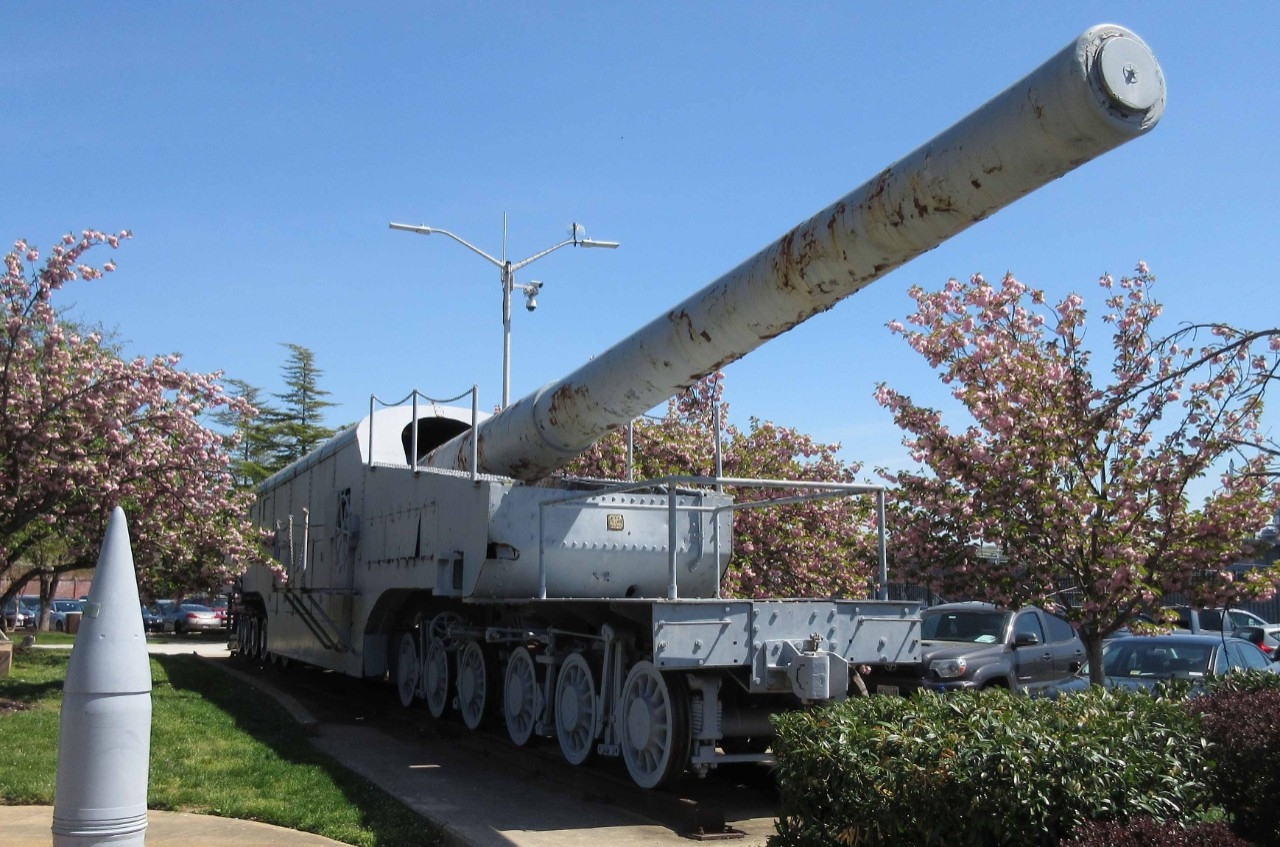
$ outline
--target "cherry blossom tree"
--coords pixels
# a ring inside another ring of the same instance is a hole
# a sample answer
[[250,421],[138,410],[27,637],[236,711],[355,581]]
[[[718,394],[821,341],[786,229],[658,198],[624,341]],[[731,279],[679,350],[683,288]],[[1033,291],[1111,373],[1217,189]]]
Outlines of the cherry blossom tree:
[[980,596],[1004,605],[1072,599],[1067,609],[1085,641],[1095,682],[1101,680],[1101,640],[1173,592],[1213,606],[1273,592],[1280,572],[1264,569],[1237,576],[1228,569],[1275,508],[1276,485],[1265,475],[1266,455],[1254,450],[1220,479],[1220,487],[1201,505],[1189,501],[1190,486],[1243,445],[1258,446],[1264,387],[1275,372],[1279,330],[1248,334],[1223,326],[1158,338],[1151,333],[1162,307],[1150,296],[1156,277],[1141,263],[1131,278],[1101,277],[1114,354],[1104,386],[1092,372],[1083,298],[1073,293],[1049,310],[1043,293],[1008,276],[997,286],[976,275],[965,284],[952,279],[940,292],[910,291],[917,308],[907,322],[888,325],[926,358],[973,420],[963,430],[948,427],[942,414],[881,383],[876,396],[908,434],[906,445],[926,470],[884,474],[899,490],[891,525],[895,566],[947,593]]
[[[225,394],[217,375],[182,372],[177,355],[123,360],[100,333],[83,330],[61,318],[53,299],[68,283],[91,284],[116,267],[110,259],[97,266],[88,263],[86,254],[93,249],[116,248],[131,235],[87,231],[63,237],[41,262],[41,252],[21,239],[4,258],[3,297],[4,331],[0,341],[0,575],[10,578],[5,601],[39,573],[93,568],[111,509],[118,504],[126,510],[141,585],[155,593],[219,585],[258,555],[258,540],[246,518],[250,494],[236,490],[222,436],[201,425],[201,416],[229,408],[248,415],[249,405]],[[48,561],[48,551],[57,550],[56,560]]]
[[[736,511],[734,521],[734,550],[724,588],[727,594],[750,597],[809,596],[867,596],[879,570],[874,504],[867,497],[846,497]],[[659,420],[641,418],[634,424],[634,480],[652,479],[669,475],[711,476],[715,469],[715,406],[720,405],[722,421],[728,421],[728,404],[723,402],[723,374],[715,373],[669,401],[666,415]],[[861,467],[844,463],[837,455],[838,445],[822,444],[795,429],[752,418],[746,431],[725,424],[721,432],[723,472],[726,477],[851,483]],[[569,473],[596,478],[625,479],[627,475],[627,439],[625,430],[597,442],[566,469]],[[793,493],[774,489],[731,487],[726,490],[740,503]]]

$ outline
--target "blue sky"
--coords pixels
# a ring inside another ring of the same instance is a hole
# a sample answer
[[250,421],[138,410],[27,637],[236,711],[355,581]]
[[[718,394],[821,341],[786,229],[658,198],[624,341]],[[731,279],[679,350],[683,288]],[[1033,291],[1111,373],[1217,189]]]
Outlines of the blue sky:
[[0,58],[3,178],[0,239],[26,238],[45,247],[67,230],[132,228],[136,238],[116,254],[118,273],[65,292],[80,319],[116,328],[130,353],[181,353],[189,370],[220,370],[276,393],[287,341],[312,348],[333,402],[329,424],[347,424],[367,412],[369,393],[396,400],[415,387],[437,397],[457,394],[477,381],[486,409],[500,399],[501,330],[498,270],[453,242],[388,230],[390,220],[447,228],[494,255],[502,252],[503,214],[509,215],[508,255],[519,260],[563,239],[575,220],[594,238],[622,241],[618,251],[559,250],[520,275],[546,282],[537,313],[514,316],[513,398],[556,379],[712,280],[985,102],[1097,22],[1119,22],[1146,40],[1161,62],[1170,92],[1166,114],[1153,132],[1037,192],[728,368],[727,395],[736,424],[760,416],[842,444],[848,460],[897,467],[907,461],[896,428],[871,395],[880,380],[930,402],[944,402],[936,377],[884,325],[909,313],[908,286],[939,287],[951,276],[1014,274],[1057,297],[1076,290],[1100,308],[1095,279],[1150,263],[1171,329],[1181,321],[1224,321],[1251,328],[1275,325],[1275,103],[1280,102],[1276,4],[1076,3],[211,3],[7,3],[8,36]]

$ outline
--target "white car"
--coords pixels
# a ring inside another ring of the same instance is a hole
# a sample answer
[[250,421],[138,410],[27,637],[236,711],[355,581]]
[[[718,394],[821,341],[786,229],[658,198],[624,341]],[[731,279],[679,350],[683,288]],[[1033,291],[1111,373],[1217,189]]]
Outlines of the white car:
[[219,618],[213,610],[206,606],[190,603],[174,604],[162,613],[165,631],[170,629],[176,634],[181,635],[191,632],[200,632],[219,631],[223,629],[223,620]]
[[51,631],[62,632],[67,631],[67,614],[72,613],[83,613],[83,602],[76,600],[53,600],[49,613],[49,627]]

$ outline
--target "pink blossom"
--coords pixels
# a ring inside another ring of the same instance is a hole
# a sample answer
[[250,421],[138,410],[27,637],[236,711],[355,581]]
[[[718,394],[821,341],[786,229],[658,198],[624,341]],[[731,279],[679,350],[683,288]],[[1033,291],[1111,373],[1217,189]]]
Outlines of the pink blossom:
[[[1048,338],[1030,332],[1048,317],[1042,298],[1007,282],[999,295],[975,275],[966,286],[951,282],[940,294],[914,290],[922,331],[910,339],[977,422],[960,436],[952,432],[941,414],[882,384],[875,395],[907,435],[904,442],[923,469],[892,474],[901,508],[895,511],[895,557],[907,575],[954,594],[1020,602],[1040,599],[1069,577],[1082,594],[1070,615],[1099,632],[1123,622],[1124,609],[1154,602],[1163,592],[1207,588],[1192,572],[1226,570],[1250,535],[1270,515],[1264,458],[1254,470],[1229,474],[1201,513],[1188,502],[1187,486],[1233,446],[1258,442],[1260,404],[1250,402],[1272,365],[1247,352],[1242,331],[1221,325],[1211,330],[1217,341],[1202,348],[1187,373],[1172,377],[1191,334],[1184,329],[1163,340],[1149,334],[1162,309],[1150,296],[1150,269],[1140,263],[1139,276],[1118,281],[1125,294],[1108,297],[1114,329],[1114,361],[1096,370],[1086,349],[1084,298],[1073,294],[1058,303],[1058,325]],[[1220,583],[1234,591],[1267,592],[1280,580],[1279,568],[1255,584]],[[1006,552],[1001,558],[974,558],[969,547],[975,538]],[[1180,402],[1187,411],[1183,422],[1163,419],[1167,405]],[[1279,333],[1267,337],[1272,353],[1280,348]],[[1117,282],[1104,274],[1099,286],[1110,290]]]

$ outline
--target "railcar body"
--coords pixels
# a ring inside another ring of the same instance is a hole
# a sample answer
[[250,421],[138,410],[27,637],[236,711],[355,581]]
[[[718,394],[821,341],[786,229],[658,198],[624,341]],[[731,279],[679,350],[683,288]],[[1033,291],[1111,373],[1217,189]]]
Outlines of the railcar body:
[[[262,484],[253,516],[271,535],[284,576],[257,566],[243,576],[236,636],[240,652],[278,661],[298,660],[359,677],[390,677],[407,707],[422,702],[438,718],[454,710],[469,729],[501,719],[515,744],[553,735],[567,760],[578,764],[597,754],[622,756],[635,783],[650,788],[724,762],[766,759],[772,711],[845,698],[859,684],[858,669],[919,662],[919,621],[914,604],[878,600],[722,598],[719,588],[731,555],[734,504],[719,479],[673,478],[627,483],[564,479],[554,473],[599,437],[1019,197],[1154,126],[1166,96],[1159,67],[1144,43],[1120,27],[1105,25],[1088,30],[1027,77],[957,124],[575,372],[490,417],[433,403],[383,408]],[[882,495],[876,487],[736,480],[786,490],[781,499]]]

